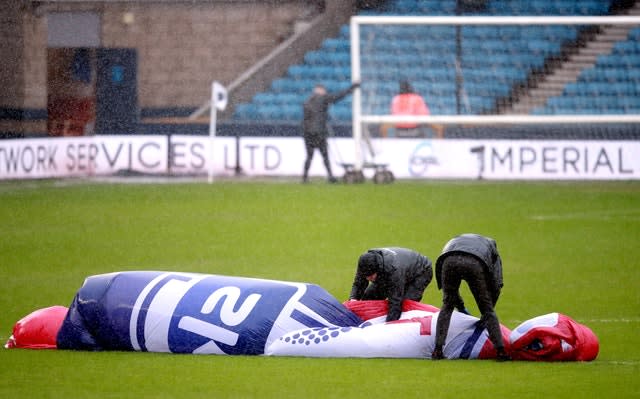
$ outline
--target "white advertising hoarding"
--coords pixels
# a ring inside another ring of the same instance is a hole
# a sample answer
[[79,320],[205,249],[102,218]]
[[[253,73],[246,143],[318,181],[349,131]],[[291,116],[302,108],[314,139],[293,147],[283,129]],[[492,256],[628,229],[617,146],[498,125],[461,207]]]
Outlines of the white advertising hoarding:
[[159,173],[167,170],[167,138],[163,136],[94,136],[90,137],[38,139],[24,139],[0,141],[0,177],[4,179],[87,176],[112,174],[121,170],[136,170]]
[[528,141],[487,141],[484,148],[484,177],[492,179],[586,179],[605,180],[636,179],[640,178],[640,142],[631,141]]
[[[182,135],[158,136],[99,136],[68,138],[19,139],[0,141],[0,179],[17,179],[63,177],[106,176],[124,171],[155,175],[206,175],[211,165],[216,176],[233,176],[236,170],[236,151],[240,156],[238,165],[246,176],[301,176],[306,155],[302,139],[298,137],[242,137],[238,143],[231,137],[217,137],[214,142],[207,137]],[[363,151],[368,162],[383,163],[398,179],[469,179],[566,180],[625,180],[640,179],[640,141],[548,141],[526,140],[469,140],[375,139]],[[353,163],[355,156],[354,141],[349,138],[330,139],[329,151],[334,175],[343,175],[342,163]],[[310,176],[327,176],[320,154],[316,150],[310,171]],[[365,177],[373,176],[373,169],[364,169]]]

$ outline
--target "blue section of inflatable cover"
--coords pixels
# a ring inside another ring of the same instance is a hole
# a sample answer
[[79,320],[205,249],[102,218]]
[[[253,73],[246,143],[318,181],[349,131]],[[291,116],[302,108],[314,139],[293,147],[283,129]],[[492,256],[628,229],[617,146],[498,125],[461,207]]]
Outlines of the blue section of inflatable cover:
[[355,326],[363,322],[326,291],[317,285],[225,276],[148,271],[115,273],[88,277],[78,291],[70,307],[57,338],[59,349],[165,351],[179,353],[261,354],[273,330],[277,334],[304,327]]

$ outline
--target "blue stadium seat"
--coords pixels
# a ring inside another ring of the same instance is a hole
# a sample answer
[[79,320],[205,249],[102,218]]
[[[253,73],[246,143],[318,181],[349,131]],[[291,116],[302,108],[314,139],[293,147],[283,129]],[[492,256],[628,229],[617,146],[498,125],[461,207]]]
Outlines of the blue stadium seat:
[[350,53],[346,52],[327,52],[318,50],[306,53],[304,59],[305,63],[313,65],[325,65],[342,66],[346,66],[350,65]]
[[621,67],[625,68],[632,67],[640,67],[640,53],[630,53],[628,54],[602,55],[598,56],[597,64],[604,65],[615,68]]
[[329,51],[340,52],[350,52],[350,42],[349,38],[337,37],[339,38],[329,38],[324,40],[322,44],[322,48]]
[[640,42],[633,40],[629,40],[625,41],[622,41],[615,44],[611,54],[640,54]]
[[352,117],[352,110],[350,106],[339,104],[341,105],[333,105],[329,110],[330,117],[334,120],[345,122],[350,121]]
[[245,103],[241,104],[238,104],[235,109],[234,115],[236,119],[253,120],[257,119],[258,114],[256,105],[252,103]]
[[254,94],[252,101],[253,103],[258,105],[267,104],[274,104],[276,99],[277,95],[276,93],[268,92],[262,92],[255,95]]
[[527,44],[529,51],[535,54],[541,54],[546,56],[552,54],[559,54],[560,50],[561,44],[557,42],[553,42],[546,40],[528,40],[526,44]]

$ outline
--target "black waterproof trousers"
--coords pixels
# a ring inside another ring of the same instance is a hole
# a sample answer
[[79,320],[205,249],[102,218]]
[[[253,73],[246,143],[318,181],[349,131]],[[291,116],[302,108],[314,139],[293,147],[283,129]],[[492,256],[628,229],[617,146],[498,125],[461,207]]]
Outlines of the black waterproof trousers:
[[314,154],[315,149],[318,149],[322,157],[327,173],[329,179],[334,179],[329,158],[328,149],[328,142],[325,134],[319,133],[314,134],[306,134],[304,138],[306,153],[306,158],[304,166],[303,179],[306,181],[308,177],[308,173]]
[[497,315],[494,310],[494,305],[489,286],[491,277],[483,266],[482,262],[473,256],[466,254],[452,254],[444,259],[442,266],[442,280],[443,302],[437,322],[435,348],[443,349],[449,327],[452,312],[457,305],[462,302],[459,291],[462,280],[466,281],[475,300],[481,315],[481,322],[488,331],[490,339],[497,351],[504,348],[504,344]]

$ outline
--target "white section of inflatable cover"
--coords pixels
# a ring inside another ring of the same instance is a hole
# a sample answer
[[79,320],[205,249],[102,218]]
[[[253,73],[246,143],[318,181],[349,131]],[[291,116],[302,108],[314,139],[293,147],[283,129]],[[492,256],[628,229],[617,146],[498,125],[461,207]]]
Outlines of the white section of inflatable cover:
[[[385,318],[380,317],[369,320],[358,327],[303,329],[286,334],[265,349],[265,355],[278,356],[332,357],[389,358],[430,358],[435,345],[435,334],[438,314],[414,310],[402,314],[399,321],[384,323],[379,322]],[[476,359],[488,338],[486,330],[476,333],[476,322],[480,319],[457,312],[453,312],[444,350],[446,358],[460,358],[466,346],[471,345],[469,353],[465,354],[463,358]]]
[[341,327],[309,329],[287,334],[267,348],[265,355],[280,356],[331,357],[359,357],[363,358],[372,357],[397,358],[427,357],[428,339],[420,335],[420,323],[407,323],[405,324],[377,325],[364,328],[350,327]]
[[512,343],[516,341],[528,332],[533,328],[549,327],[553,327],[557,325],[559,320],[559,313],[549,313],[551,314],[542,315],[528,320],[522,323],[513,330],[510,335],[510,340]]

